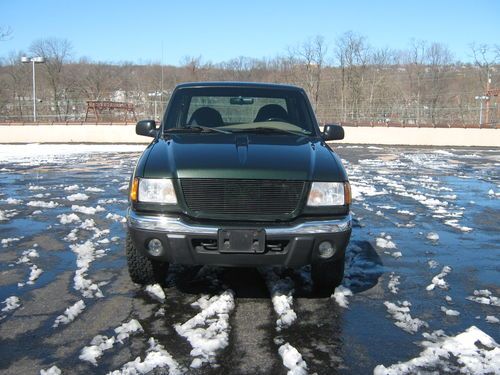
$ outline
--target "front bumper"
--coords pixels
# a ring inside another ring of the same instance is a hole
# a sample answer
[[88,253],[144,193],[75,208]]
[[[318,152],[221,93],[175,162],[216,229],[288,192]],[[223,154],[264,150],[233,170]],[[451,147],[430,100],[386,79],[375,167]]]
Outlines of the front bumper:
[[[351,234],[352,222],[351,216],[347,215],[339,219],[311,220],[297,220],[288,224],[281,223],[274,225],[270,223],[240,223],[219,225],[205,224],[198,222],[190,222],[177,216],[165,216],[141,215],[129,209],[127,220],[130,235],[135,246],[147,256],[157,260],[176,264],[238,266],[282,265],[288,267],[298,267],[304,265],[343,258]],[[265,232],[265,241],[266,245],[262,252],[254,253],[227,250],[219,251],[217,243],[219,231],[229,229],[259,230]],[[321,241],[328,241],[334,246],[334,255],[329,259],[320,258],[317,249]],[[159,239],[162,243],[164,251],[160,256],[152,257],[147,250],[147,243],[154,238]]]

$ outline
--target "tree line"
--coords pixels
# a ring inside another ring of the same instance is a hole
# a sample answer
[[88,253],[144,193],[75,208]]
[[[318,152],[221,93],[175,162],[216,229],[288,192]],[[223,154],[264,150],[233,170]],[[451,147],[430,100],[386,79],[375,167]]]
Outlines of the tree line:
[[[14,51],[0,60],[0,120],[29,120],[32,115],[32,65],[21,63],[21,56],[43,56],[47,62],[36,65],[36,88],[37,112],[40,119],[59,121],[82,120],[85,114],[87,100],[105,100],[129,102],[135,105],[138,118],[159,117],[176,84],[189,81],[225,81],[229,80],[284,83],[298,85],[305,89],[321,123],[336,122],[373,125],[395,123],[411,126],[466,125],[478,123],[481,103],[476,97],[485,95],[486,91],[499,86],[500,47],[473,43],[470,47],[471,62],[465,63],[455,61],[452,53],[445,44],[413,40],[404,50],[372,47],[366,37],[348,31],[328,45],[322,36],[311,37],[273,57],[259,59],[240,57],[218,63],[204,61],[202,56],[188,56],[177,66],[154,63],[140,65],[128,62],[117,64],[93,61],[86,58],[74,59],[71,41],[58,38],[45,38],[33,42],[27,51]],[[497,97],[491,97],[483,117],[488,120],[487,126],[496,126],[498,119]],[[109,120],[118,119],[121,114],[109,113]]]

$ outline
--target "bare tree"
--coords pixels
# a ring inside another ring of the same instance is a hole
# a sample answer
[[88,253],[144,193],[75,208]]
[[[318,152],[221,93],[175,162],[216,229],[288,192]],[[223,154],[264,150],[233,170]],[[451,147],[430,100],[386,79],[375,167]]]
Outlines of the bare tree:
[[72,45],[68,40],[56,38],[39,39],[31,44],[30,48],[30,52],[38,56],[42,56],[46,59],[46,63],[44,65],[48,80],[52,93],[52,98],[54,102],[54,107],[59,120],[61,116],[60,105],[59,101],[68,87],[63,87],[66,82],[63,82],[63,73],[64,65],[70,58],[72,51]]
[[299,68],[303,68],[305,71],[305,83],[306,89],[312,100],[314,109],[317,109],[319,98],[322,71],[325,63],[325,58],[327,51],[327,47],[323,36],[318,35],[318,36],[308,39],[300,45],[293,48],[289,48],[289,57],[295,64],[299,64]]

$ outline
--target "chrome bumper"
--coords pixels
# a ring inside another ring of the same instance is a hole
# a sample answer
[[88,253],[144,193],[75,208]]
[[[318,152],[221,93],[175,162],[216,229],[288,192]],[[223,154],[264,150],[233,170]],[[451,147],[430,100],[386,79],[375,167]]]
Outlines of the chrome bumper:
[[[127,220],[129,227],[140,230],[157,231],[169,234],[186,235],[190,234],[207,235],[217,235],[220,226],[213,226],[190,224],[183,221],[179,217],[163,216],[141,215],[129,210],[127,216]],[[352,221],[350,214],[341,219],[323,220],[302,222],[291,226],[257,226],[261,229],[264,229],[267,235],[283,235],[306,234],[322,234],[346,232],[352,228]]]

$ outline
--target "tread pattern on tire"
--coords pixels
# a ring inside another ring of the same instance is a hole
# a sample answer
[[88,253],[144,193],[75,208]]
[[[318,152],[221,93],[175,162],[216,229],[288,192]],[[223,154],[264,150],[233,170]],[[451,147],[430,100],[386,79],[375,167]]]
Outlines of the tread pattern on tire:
[[126,254],[129,274],[133,282],[142,285],[148,285],[157,283],[164,284],[167,275],[168,267],[168,263],[155,262],[140,253],[134,245],[129,233],[127,233],[126,242]]

